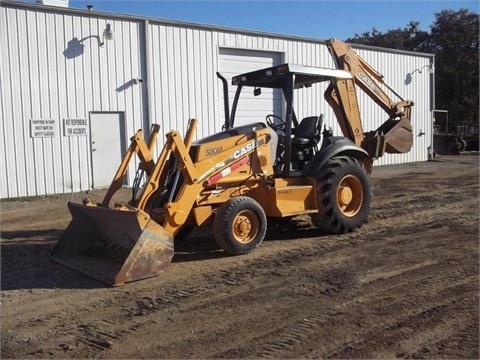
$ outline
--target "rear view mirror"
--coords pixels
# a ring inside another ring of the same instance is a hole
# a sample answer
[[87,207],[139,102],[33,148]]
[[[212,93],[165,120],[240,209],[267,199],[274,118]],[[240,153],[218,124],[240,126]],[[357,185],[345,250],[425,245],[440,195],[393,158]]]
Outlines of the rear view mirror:
[[259,96],[261,93],[261,88],[255,88],[254,91],[254,96]]

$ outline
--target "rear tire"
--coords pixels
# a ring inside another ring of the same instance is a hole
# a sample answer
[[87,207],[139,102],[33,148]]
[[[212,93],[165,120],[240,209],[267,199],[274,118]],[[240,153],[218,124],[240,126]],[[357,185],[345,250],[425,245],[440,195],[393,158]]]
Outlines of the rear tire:
[[367,173],[359,161],[353,158],[347,157],[337,157],[329,160],[316,181],[316,199],[319,212],[311,215],[312,223],[321,230],[327,233],[335,234],[351,232],[360,227],[366,222],[370,208],[372,197],[370,179]]
[[467,142],[465,140],[461,139],[457,139],[457,146],[459,151],[461,152],[465,151],[467,146]]
[[226,252],[230,254],[237,255],[246,254],[252,252],[263,240],[266,232],[267,222],[265,213],[259,203],[251,198],[242,196],[230,199],[219,207],[213,223],[213,230],[214,236],[219,246]]

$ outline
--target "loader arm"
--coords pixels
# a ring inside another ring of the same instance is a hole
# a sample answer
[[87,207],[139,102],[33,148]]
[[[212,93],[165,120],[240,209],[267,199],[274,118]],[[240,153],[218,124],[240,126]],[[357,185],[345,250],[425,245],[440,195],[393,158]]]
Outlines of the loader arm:
[[[364,148],[372,158],[382,157],[384,153],[404,153],[409,151],[413,144],[413,137],[411,123],[411,109],[413,102],[409,100],[405,100],[384,81],[383,76],[374,69],[352,49],[350,45],[336,39],[332,39],[327,42],[327,46],[336,63],[337,68],[348,71],[352,74],[352,79],[332,79],[325,93],[325,98],[335,113],[337,120],[344,135],[349,138],[356,144]],[[388,114],[389,118],[375,131],[365,132],[362,125],[356,92],[356,85],[363,91]],[[388,88],[399,100],[393,101],[388,94],[383,90],[381,86]]]
[[150,176],[155,166],[152,153],[154,148],[160,127],[158,124],[152,124],[151,133],[148,144],[144,141],[143,132],[142,130],[138,130],[134,136],[130,138],[131,143],[120,165],[102,202],[103,206],[108,207],[112,196],[122,187],[125,175],[127,174],[128,167],[134,154],[136,153],[140,160],[140,168],[147,173],[147,176]]

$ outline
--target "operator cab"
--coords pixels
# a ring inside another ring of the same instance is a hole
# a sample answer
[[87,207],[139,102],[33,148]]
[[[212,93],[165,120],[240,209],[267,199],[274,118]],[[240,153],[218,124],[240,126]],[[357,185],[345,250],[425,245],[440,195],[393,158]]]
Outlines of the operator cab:
[[228,90],[227,81],[217,72],[218,77],[223,81],[225,110],[225,130],[235,129],[235,120],[238,104],[242,102],[243,87],[253,88],[253,96],[258,96],[262,93],[262,89],[277,89],[282,93],[284,102],[284,109],[280,110],[281,114],[266,114],[265,121],[278,138],[278,142],[274,167],[276,173],[286,176],[302,176],[302,171],[317,152],[321,145],[323,136],[331,136],[331,132],[324,130],[323,114],[314,115],[298,120],[294,107],[294,92],[299,89],[308,88],[317,83],[328,82],[333,78],[340,79],[352,79],[351,73],[341,70],[303,66],[292,64],[284,64],[277,66],[259,70],[239,75],[232,78],[232,84],[237,86],[231,113],[229,113]]

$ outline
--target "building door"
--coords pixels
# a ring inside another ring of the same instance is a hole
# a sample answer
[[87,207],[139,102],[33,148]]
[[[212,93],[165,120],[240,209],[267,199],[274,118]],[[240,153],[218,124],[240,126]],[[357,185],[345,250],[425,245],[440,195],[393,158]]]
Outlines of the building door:
[[124,112],[90,112],[91,138],[92,170],[93,188],[97,189],[110,186],[112,180],[121,162],[126,149]]
[[[273,52],[241,49],[219,48],[219,60],[218,71],[229,81],[229,98],[231,107],[237,86],[231,86],[231,78],[240,74],[282,64],[284,56],[282,52]],[[265,122],[265,115],[272,114],[282,116],[282,110],[283,98],[280,90],[262,89],[262,94],[254,98],[253,89],[244,88],[238,106],[235,118],[235,126],[256,122]],[[223,101],[220,101],[220,110],[222,125],[224,122],[224,118]],[[219,90],[219,99],[223,99],[223,89],[220,85]]]

